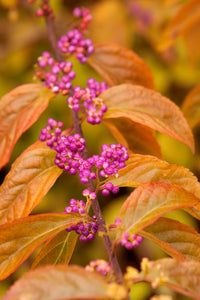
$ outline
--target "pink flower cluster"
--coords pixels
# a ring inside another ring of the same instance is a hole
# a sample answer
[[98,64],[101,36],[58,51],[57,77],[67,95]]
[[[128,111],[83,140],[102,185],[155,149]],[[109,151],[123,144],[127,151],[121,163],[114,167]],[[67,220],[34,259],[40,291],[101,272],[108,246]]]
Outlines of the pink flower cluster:
[[82,89],[79,87],[74,87],[73,92],[74,92],[73,96],[69,97],[68,96],[67,103],[71,109],[77,112],[77,111],[81,110],[86,113],[87,118],[87,122],[94,125],[100,123],[104,113],[107,111],[107,106],[103,103],[102,99],[98,97],[100,94],[108,88],[107,84],[104,82],[97,82],[95,79],[91,78],[87,80],[87,87]]

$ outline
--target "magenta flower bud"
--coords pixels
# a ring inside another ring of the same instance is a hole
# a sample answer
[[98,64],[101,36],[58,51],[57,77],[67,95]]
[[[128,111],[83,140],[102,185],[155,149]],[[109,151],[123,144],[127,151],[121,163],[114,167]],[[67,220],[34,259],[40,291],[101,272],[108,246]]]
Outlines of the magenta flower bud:
[[105,189],[108,189],[106,190],[111,191],[113,188],[114,187],[112,183],[111,182],[107,182],[105,185]]
[[127,242],[125,245],[125,247],[127,250],[131,250],[133,247],[132,243],[131,242]]
[[103,189],[102,192],[103,195],[105,196],[109,195],[109,191],[105,189]]
[[92,199],[95,199],[96,197],[96,193],[94,192],[93,191],[90,195],[91,200]]
[[126,232],[123,234],[123,235],[125,239],[128,239],[130,236],[130,234]]
[[120,218],[116,218],[118,219],[115,219],[115,224],[121,224],[121,222],[122,222]]
[[39,67],[44,68],[47,66],[47,61],[45,59],[39,58],[39,59],[38,63]]
[[89,189],[84,189],[82,193],[83,196],[89,196],[90,192]]
[[80,241],[85,242],[87,241],[87,237],[83,236],[80,236]]
[[120,187],[114,186],[112,190],[112,193],[117,194],[119,192],[119,188]]

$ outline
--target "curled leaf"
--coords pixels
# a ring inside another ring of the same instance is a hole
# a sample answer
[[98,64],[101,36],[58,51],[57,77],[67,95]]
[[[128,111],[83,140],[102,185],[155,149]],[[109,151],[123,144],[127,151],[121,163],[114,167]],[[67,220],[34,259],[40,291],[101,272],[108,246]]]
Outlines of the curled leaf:
[[145,228],[140,234],[154,242],[158,246],[165,252],[175,258],[181,260],[187,260],[187,259],[200,261],[200,237],[199,233],[190,226],[179,222],[175,220],[167,218],[162,217],[151,225]]
[[45,87],[40,84],[26,84],[18,87],[13,90],[1,98],[0,103],[0,121],[1,125],[0,130],[0,155],[1,159],[0,164],[0,168],[8,162],[13,149],[20,136],[29,128],[35,123],[41,114],[47,107],[50,100],[55,95]]
[[188,146],[194,153],[194,139],[190,128],[181,110],[171,101],[169,99],[154,91],[144,87],[128,84],[124,84],[110,88],[103,92],[100,96],[108,107],[108,112],[105,114],[104,119],[121,118],[126,118],[138,123],[146,126],[163,133],[171,137]]
[[55,155],[54,151],[41,142],[36,142],[24,151],[17,159],[12,166],[3,183],[0,187],[0,224],[22,217],[27,216],[46,194],[63,171],[54,164]]
[[152,74],[146,63],[131,50],[114,43],[103,43],[95,46],[95,50],[93,54],[88,58],[88,62],[102,77],[110,86],[117,85],[124,83],[128,83],[141,85],[147,87],[151,89],[155,88]]
[[46,240],[57,233],[74,224],[80,222],[81,218],[73,214],[47,214],[35,215],[15,220],[7,223],[0,226],[0,280],[1,280],[7,277],[13,272],[14,272],[19,265],[39,246]]

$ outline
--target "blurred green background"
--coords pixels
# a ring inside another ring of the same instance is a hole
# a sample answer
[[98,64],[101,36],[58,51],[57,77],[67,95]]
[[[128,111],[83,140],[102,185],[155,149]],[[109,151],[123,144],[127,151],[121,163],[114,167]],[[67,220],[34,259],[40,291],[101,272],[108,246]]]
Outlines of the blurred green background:
[[[94,18],[89,27],[88,36],[93,39],[94,44],[105,42],[115,42],[136,52],[148,65],[152,71],[154,77],[157,90],[180,106],[188,92],[200,82],[200,52],[199,41],[193,42],[188,38],[188,33],[181,37],[169,48],[163,51],[158,51],[158,43],[164,28],[169,21],[186,1],[174,0],[143,0],[139,1],[133,0],[98,0],[92,1],[76,0],[52,0],[51,4],[56,15],[55,23],[58,37],[69,30],[72,19],[71,11],[74,7],[79,6],[90,8]],[[34,15],[40,0],[32,4],[25,0],[0,0],[0,97],[19,85],[33,82],[34,70],[34,65],[43,51],[51,51],[47,36],[45,23],[43,19],[39,19]],[[14,149],[10,162],[2,170],[0,176],[1,183],[10,169],[11,165],[24,149],[37,140],[40,133],[40,129],[46,125],[48,116],[63,121],[66,127],[72,126],[70,112],[66,105],[66,97],[57,97],[51,101],[47,110],[42,114],[37,123],[30,128],[20,139]],[[82,187],[79,183],[78,178],[63,174],[33,213],[50,212],[63,212],[70,198],[81,199]],[[185,146],[161,134],[156,135],[161,146],[164,159],[171,163],[179,164],[189,168],[198,176],[200,175],[199,138],[200,131],[198,125],[195,129],[196,154],[192,155],[191,151]],[[118,254],[123,270],[127,264],[138,267],[142,257],[149,257],[149,259],[157,259],[163,257],[164,253],[151,243],[146,240],[136,249],[128,251],[119,246]],[[91,260],[98,258],[106,258],[105,250],[100,238],[86,244],[78,243],[71,262],[85,266]],[[115,140],[103,124],[96,126],[91,126],[84,123],[83,128],[90,154],[99,154],[101,143],[110,143]],[[100,199],[106,221],[113,223],[123,202],[131,190],[127,188],[122,188],[118,196],[111,196]],[[154,293],[171,294],[174,300],[190,299],[162,288],[153,291],[149,284],[142,283],[136,285],[131,293],[134,299],[140,300],[149,299]],[[88,65],[81,65],[73,59],[74,67],[77,74],[75,84],[84,87],[88,78],[93,77],[102,80]],[[29,269],[35,255],[34,253],[15,273],[6,280],[0,283],[0,295],[1,297],[13,282]],[[177,211],[170,216],[190,224],[198,230],[199,224],[185,213]],[[197,27],[197,33],[200,32],[200,22]]]

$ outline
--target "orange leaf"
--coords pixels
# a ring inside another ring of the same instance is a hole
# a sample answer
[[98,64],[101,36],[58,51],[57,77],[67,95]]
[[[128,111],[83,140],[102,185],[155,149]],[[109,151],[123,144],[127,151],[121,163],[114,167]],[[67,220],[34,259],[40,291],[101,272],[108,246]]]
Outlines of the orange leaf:
[[15,220],[7,223],[0,226],[0,280],[1,280],[7,277],[13,272],[14,272],[19,265],[40,245],[46,240],[50,237],[68,227],[81,221],[82,219],[74,214],[47,214],[35,215]]
[[190,92],[186,97],[184,101],[182,106],[182,110],[188,122],[192,129],[200,123],[200,84],[197,86],[193,89]]
[[140,124],[138,124],[129,119],[124,118],[120,118],[116,119],[112,118],[114,119],[105,119],[104,122],[109,129],[118,141],[126,147],[130,153],[134,152],[144,154],[148,153],[152,155],[154,155],[158,157],[161,157],[161,152],[160,147],[157,141],[152,132],[152,130],[147,127]]
[[0,155],[1,159],[0,164],[0,168],[8,162],[13,149],[20,136],[33,124],[35,123],[43,111],[46,109],[51,98],[54,97],[54,94],[40,84],[26,84],[16,88],[1,98],[0,103],[0,121],[1,125],[0,130]]
[[200,4],[199,0],[192,0],[187,3],[181,7],[181,8],[177,13],[170,21],[164,31],[161,37],[161,39],[159,45],[159,49],[162,50],[166,48],[171,46],[179,36],[183,34],[190,29],[192,31],[192,27],[196,25],[196,23],[200,21]]
[[68,264],[70,260],[76,244],[78,236],[74,231],[70,232],[62,231],[57,234],[51,238],[47,240],[34,261],[32,267],[32,269],[38,268],[40,266],[47,265],[64,264]]
[[188,192],[180,187],[169,183],[159,182],[154,182],[150,183],[146,183],[141,185],[134,190],[126,200],[123,205],[120,212],[119,217],[122,221],[120,225],[121,232],[118,233],[118,237],[119,239],[122,233],[130,231],[136,233],[155,222],[160,217],[164,214],[173,210],[182,208],[191,207],[197,204],[199,201],[193,194]]
[[117,44],[113,43],[103,43],[95,46],[95,50],[93,54],[88,58],[88,62],[102,77],[110,86],[117,85],[124,83],[129,83],[141,85],[147,87],[151,89],[155,89],[152,75],[150,70],[144,61],[139,57],[131,50],[125,48]]
[[55,152],[48,147],[43,143],[38,141],[25,150],[17,159],[12,166],[3,183],[0,187],[0,224],[22,217],[27,216],[46,194],[55,182],[57,178],[61,175],[62,171],[54,164]]
[[156,182],[160,181],[175,184],[194,194],[194,196],[200,199],[200,184],[195,176],[185,167],[174,164],[170,164],[153,156],[136,154],[132,154],[127,162],[127,166],[119,171],[119,177],[111,177],[114,178],[110,180],[114,185],[121,186],[126,186],[135,187],[141,184],[141,183]]
[[136,86],[129,84],[123,84],[111,88],[103,92],[100,96],[108,107],[108,112],[105,114],[104,119],[119,118],[123,117],[163,133],[177,140],[190,147],[191,150],[194,151],[194,139],[190,128],[181,110],[171,101],[169,99],[154,91],[140,86]]
[[190,259],[196,260],[200,261],[200,237],[199,233],[190,226],[168,218],[161,217],[153,224],[145,228],[140,234],[145,237],[148,238],[161,248],[165,252],[175,258],[183,260]]
[[26,299],[36,300],[75,299],[89,299],[93,300],[96,299],[100,299],[104,300],[111,299],[108,294],[108,285],[104,277],[94,272],[88,272],[85,268],[78,266],[70,266],[58,265],[56,266],[47,266],[36,269],[29,272],[16,282],[4,296],[1,300],[9,300]]

